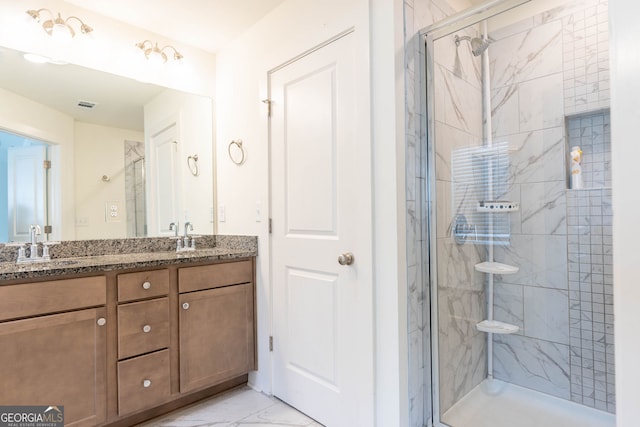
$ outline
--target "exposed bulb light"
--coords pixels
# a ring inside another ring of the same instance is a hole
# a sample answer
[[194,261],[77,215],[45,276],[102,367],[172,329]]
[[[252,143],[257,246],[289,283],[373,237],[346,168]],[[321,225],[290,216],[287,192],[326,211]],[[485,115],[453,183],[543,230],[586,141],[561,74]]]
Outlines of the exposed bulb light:
[[175,61],[179,61],[183,59],[183,55],[176,50],[174,46],[168,45],[161,48],[159,47],[157,41],[155,44],[149,40],[144,41],[136,44],[135,46],[141,50],[145,56],[148,61],[155,66],[159,66],[167,62],[168,58],[167,54],[164,50],[172,50],[173,52],[172,59]]
[[64,20],[58,12],[56,17],[49,9],[43,8],[36,10],[27,10],[26,13],[37,22],[41,22],[41,15],[43,11],[49,14],[50,18],[42,22],[42,29],[55,40],[63,42],[67,42],[73,39],[76,33],[71,24],[74,20],[79,23],[79,29],[82,34],[90,34],[93,30],[90,26],[86,25],[81,19],[75,16],[71,16],[65,19]]
[[23,56],[27,61],[38,64],[44,64],[46,63],[56,65],[67,65],[68,63],[64,61],[57,59],[52,58],[45,56],[32,53],[24,53]]
[[25,53],[23,56],[26,60],[33,63],[40,64],[48,63],[50,62],[50,58],[43,56],[31,53]]

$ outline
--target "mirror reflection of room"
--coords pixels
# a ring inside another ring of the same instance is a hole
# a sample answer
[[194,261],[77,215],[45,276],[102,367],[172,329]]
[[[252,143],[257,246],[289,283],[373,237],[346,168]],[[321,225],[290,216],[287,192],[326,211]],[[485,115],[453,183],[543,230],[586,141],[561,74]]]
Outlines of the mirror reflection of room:
[[[13,106],[11,111],[0,111],[0,129],[3,133],[0,148],[0,162],[4,166],[0,182],[0,242],[24,242],[30,239],[30,225],[37,225],[43,230],[38,241],[78,240],[159,236],[171,236],[170,223],[193,223],[195,234],[213,234],[213,194],[209,188],[213,178],[213,148],[212,99],[70,64],[58,63],[35,64],[28,61],[22,52],[0,46],[2,62],[0,77],[0,98],[4,104]],[[19,146],[21,150],[41,150],[27,159],[24,153],[14,160],[24,162],[12,169],[8,163]],[[171,129],[169,150],[158,151],[155,136],[165,133]],[[187,157],[198,154],[199,175],[195,176],[189,172]],[[43,160],[47,160],[49,169],[42,168]],[[11,170],[18,170],[11,181]]]

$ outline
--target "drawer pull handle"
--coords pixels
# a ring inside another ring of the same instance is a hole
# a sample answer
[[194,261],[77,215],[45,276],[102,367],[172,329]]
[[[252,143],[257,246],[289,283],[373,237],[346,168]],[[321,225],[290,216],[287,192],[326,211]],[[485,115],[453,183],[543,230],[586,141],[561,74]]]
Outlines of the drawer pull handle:
[[142,329],[144,333],[147,333],[151,331],[151,326],[149,325],[144,325]]
[[149,281],[145,281],[142,285],[143,289],[147,290],[151,288],[151,283]]
[[189,309],[189,305],[190,307],[189,303],[186,302],[182,304],[182,308],[185,310]]
[[101,317],[102,318],[98,318],[97,321],[98,326],[104,326],[106,323],[106,319]]
[[150,387],[152,383],[151,380],[147,379],[146,378],[143,382],[143,386],[144,388],[148,388]]

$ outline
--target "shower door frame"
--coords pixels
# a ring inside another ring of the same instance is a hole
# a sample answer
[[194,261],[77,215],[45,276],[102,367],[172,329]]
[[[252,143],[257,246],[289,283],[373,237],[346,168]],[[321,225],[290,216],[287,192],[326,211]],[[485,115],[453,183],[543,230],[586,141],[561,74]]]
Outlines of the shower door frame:
[[[425,188],[421,189],[425,194],[424,200],[428,201],[422,205],[427,221],[427,247],[422,249],[428,252],[429,265],[425,266],[428,272],[430,315],[430,343],[424,342],[425,350],[431,353],[430,378],[425,378],[425,387],[431,387],[431,410],[432,416],[429,422],[432,427],[465,427],[463,426],[450,426],[440,421],[440,410],[439,341],[438,302],[437,258],[437,229],[437,207],[435,202],[436,190],[435,147],[435,107],[434,96],[435,92],[434,73],[435,63],[433,53],[435,40],[445,37],[484,20],[529,2],[532,0],[492,0],[450,16],[421,30],[418,37],[425,42],[420,44],[421,53],[425,59],[421,75],[422,81],[420,87],[424,91],[421,95],[421,111],[423,119],[421,125],[426,131],[426,148],[427,176]],[[430,344],[430,349],[425,347]]]

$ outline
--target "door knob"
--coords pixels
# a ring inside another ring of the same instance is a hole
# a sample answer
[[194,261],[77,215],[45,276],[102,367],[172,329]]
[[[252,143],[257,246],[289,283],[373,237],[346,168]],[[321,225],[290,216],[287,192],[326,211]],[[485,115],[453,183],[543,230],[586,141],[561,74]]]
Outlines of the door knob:
[[353,264],[354,260],[354,257],[352,253],[348,252],[341,254],[338,258],[338,263],[341,265],[349,265]]

